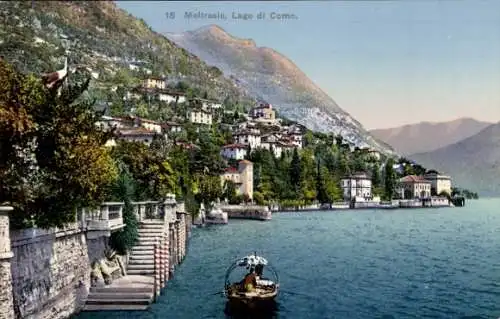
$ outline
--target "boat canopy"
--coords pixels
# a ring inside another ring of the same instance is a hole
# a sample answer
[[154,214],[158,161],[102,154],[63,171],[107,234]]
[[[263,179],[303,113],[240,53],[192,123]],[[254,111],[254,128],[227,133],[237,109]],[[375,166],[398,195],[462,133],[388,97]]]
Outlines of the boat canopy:
[[254,255],[250,255],[240,259],[237,261],[237,265],[243,267],[253,266],[260,265],[267,265],[268,263],[268,261],[264,258],[260,256]]
[[229,280],[229,276],[235,269],[239,267],[243,267],[252,268],[258,265],[266,266],[266,269],[270,271],[275,280],[274,282],[277,283],[279,282],[279,278],[277,273],[264,257],[262,257],[255,254],[249,255],[238,259],[233,262],[229,267],[226,272],[225,279],[225,285],[226,287],[232,283]]

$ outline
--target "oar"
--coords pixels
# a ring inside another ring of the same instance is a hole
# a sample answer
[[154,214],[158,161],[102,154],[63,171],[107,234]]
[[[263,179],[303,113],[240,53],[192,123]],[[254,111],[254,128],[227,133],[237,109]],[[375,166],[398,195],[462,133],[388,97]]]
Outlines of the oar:
[[224,294],[224,291],[221,291],[211,294],[213,297],[213,295],[217,295]]

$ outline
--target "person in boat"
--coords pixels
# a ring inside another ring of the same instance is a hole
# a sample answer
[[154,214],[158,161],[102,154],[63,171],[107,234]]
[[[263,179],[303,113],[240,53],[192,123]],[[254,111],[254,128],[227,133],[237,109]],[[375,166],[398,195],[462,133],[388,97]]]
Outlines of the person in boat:
[[250,268],[250,270],[244,278],[242,283],[242,287],[244,291],[249,292],[253,291],[255,288],[257,284],[257,282],[256,273],[255,273],[253,268]]
[[262,279],[263,271],[264,266],[261,264],[257,264],[259,265],[256,265],[255,270],[256,276],[257,278],[255,279],[259,280]]

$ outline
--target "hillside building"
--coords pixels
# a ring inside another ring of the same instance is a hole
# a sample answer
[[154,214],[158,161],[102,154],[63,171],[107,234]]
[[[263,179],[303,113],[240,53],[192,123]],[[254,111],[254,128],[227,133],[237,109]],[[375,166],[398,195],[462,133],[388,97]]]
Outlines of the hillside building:
[[228,168],[221,176],[221,181],[223,186],[226,181],[232,181],[236,186],[237,190],[237,194],[243,195],[247,195],[251,199],[253,199],[253,163],[247,160],[243,160],[238,163],[238,168]]

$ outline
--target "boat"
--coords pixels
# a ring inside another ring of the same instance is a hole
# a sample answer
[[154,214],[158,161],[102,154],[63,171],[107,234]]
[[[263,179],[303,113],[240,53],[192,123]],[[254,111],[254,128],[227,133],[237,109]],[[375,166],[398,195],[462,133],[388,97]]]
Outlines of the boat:
[[[264,306],[273,306],[279,291],[279,278],[277,273],[265,258],[255,254],[249,255],[238,259],[230,265],[226,272],[224,294],[228,300],[228,302],[234,306],[241,306],[253,308]],[[230,277],[238,268],[241,272],[243,268],[247,268],[247,275],[251,274],[255,274],[255,287],[245,287],[243,284],[244,281],[231,282]],[[264,272],[271,274],[271,278],[264,278]]]

